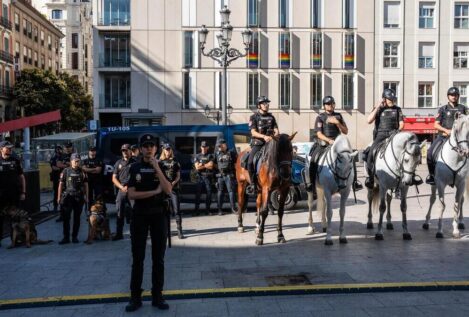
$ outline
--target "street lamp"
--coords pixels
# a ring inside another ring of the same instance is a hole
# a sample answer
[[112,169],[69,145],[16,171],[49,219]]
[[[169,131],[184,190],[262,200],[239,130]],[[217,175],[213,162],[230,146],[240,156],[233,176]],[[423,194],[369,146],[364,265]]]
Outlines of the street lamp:
[[[223,91],[221,92],[222,100],[221,104],[222,108],[222,119],[223,125],[227,125],[228,114],[227,99],[227,67],[236,59],[247,56],[247,54],[252,42],[252,30],[247,29],[242,32],[243,43],[245,46],[245,54],[241,53],[238,49],[230,48],[230,43],[232,38],[233,28],[230,24],[229,17],[231,12],[226,5],[220,10],[220,12],[222,25],[219,31],[216,35],[218,46],[208,51],[207,53],[204,51],[208,32],[209,32],[204,24],[199,31],[199,43],[202,55],[209,57],[218,62],[221,67],[223,67],[222,86]],[[207,117],[207,105],[204,109]]]
[[[220,114],[223,112],[217,109],[212,110],[209,106],[210,105],[205,105],[204,109],[204,113],[207,119],[215,119],[217,120],[217,124],[218,126],[221,118]],[[230,105],[228,105],[227,110],[227,117],[229,118],[233,111],[233,107]]]

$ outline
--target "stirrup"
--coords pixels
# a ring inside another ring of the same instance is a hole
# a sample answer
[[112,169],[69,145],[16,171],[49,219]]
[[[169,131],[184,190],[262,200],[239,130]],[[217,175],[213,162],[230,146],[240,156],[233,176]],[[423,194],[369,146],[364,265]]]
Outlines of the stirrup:
[[414,185],[418,186],[422,184],[423,184],[423,182],[422,178],[418,175],[416,175],[414,174],[412,178],[412,185]]
[[363,189],[363,185],[357,180],[358,181],[354,181],[352,185],[354,190],[354,191],[358,191]]
[[248,196],[253,196],[257,195],[257,189],[255,185],[253,184],[249,184],[246,188],[246,194],[250,195]]
[[434,185],[435,185],[435,181],[434,176],[430,174],[431,175],[428,175],[425,182],[427,183],[425,184]]

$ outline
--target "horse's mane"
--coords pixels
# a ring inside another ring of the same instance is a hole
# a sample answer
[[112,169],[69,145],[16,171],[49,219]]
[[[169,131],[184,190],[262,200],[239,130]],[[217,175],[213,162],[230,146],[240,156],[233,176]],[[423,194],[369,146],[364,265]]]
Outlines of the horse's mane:
[[283,148],[285,147],[287,142],[289,142],[288,135],[284,134],[280,134],[278,142],[276,139],[272,139],[271,141],[266,144],[263,155],[261,159],[262,162],[266,163],[268,168],[274,170],[277,175],[278,173],[278,158],[279,148]]

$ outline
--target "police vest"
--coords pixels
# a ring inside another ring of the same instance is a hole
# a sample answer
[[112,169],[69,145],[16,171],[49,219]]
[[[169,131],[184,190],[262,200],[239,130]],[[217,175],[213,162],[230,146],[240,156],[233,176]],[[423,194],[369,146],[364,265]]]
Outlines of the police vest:
[[66,188],[66,190],[65,190],[67,194],[72,194],[74,195],[83,194],[84,176],[83,172],[82,172],[81,168],[76,169],[68,168],[63,171],[64,175],[63,175]]
[[333,139],[335,139],[337,136],[341,134],[341,133],[339,129],[336,124],[327,123],[327,120],[329,116],[334,117],[338,120],[340,121],[341,117],[339,113],[334,113],[330,115],[326,113],[321,113],[321,118],[323,122],[323,134],[327,137]]
[[[212,155],[207,153],[208,154],[203,154],[201,153],[197,155],[196,160],[198,163],[205,164],[212,160]],[[205,169],[197,172],[203,176],[211,176],[213,173],[213,171],[208,169]]]
[[231,153],[228,151],[224,152],[219,152],[217,155],[217,163],[219,171],[223,174],[228,173],[230,173],[232,170],[232,160]]
[[379,124],[377,128],[378,132],[390,132],[398,129],[399,127],[399,112],[398,108],[387,108],[380,112]]
[[172,159],[168,159],[166,160],[162,160],[161,163],[163,167],[163,171],[164,171],[167,177],[170,182],[174,181],[176,178],[176,174],[177,162]]
[[[264,135],[271,136],[274,134],[275,122],[275,118],[269,113],[263,115],[257,112],[252,120],[256,120],[257,124],[257,132]],[[262,145],[266,143],[263,139],[253,138],[252,138],[252,145]]]
[[465,114],[465,109],[464,105],[459,104],[455,107],[454,107],[447,105],[443,106],[444,108],[444,113],[443,117],[440,122],[441,126],[447,129],[452,129],[455,119],[457,113]]

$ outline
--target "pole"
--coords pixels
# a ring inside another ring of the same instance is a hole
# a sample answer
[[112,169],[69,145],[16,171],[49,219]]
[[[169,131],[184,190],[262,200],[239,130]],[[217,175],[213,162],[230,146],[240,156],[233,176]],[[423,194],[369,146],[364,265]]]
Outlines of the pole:
[[30,149],[30,129],[31,128],[27,127],[25,129],[24,127],[24,132],[23,136],[24,140],[24,151],[23,155],[24,163],[24,168],[25,170],[29,170],[30,168],[30,158],[31,154]]
[[227,64],[225,60],[223,67],[223,81],[222,85],[223,89],[222,96],[222,117],[223,125],[227,126]]

